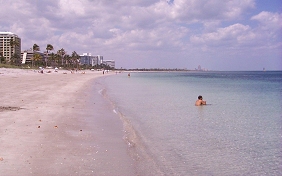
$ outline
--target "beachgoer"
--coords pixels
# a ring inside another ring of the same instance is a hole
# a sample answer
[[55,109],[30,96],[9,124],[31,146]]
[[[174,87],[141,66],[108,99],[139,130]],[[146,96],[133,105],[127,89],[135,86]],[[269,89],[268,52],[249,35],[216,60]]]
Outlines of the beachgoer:
[[206,101],[204,101],[202,96],[200,95],[199,94],[198,99],[195,103],[195,106],[206,105]]

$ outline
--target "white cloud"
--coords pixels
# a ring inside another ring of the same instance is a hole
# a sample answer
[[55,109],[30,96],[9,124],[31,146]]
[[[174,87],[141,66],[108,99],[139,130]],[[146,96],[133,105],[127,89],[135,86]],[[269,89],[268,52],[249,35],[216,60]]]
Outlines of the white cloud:
[[156,10],[163,11],[160,9],[164,9],[163,12],[169,13],[168,15],[173,18],[187,23],[196,21],[215,20],[220,20],[218,19],[227,20],[234,19],[240,17],[246,10],[250,8],[254,8],[254,0],[239,0],[233,1],[211,0],[203,0],[199,1],[191,0],[174,0],[173,5],[169,6],[170,9],[168,11],[168,5],[161,1],[156,5]]
[[63,16],[71,15],[72,16],[77,16],[77,17],[86,15],[85,8],[87,8],[87,6],[85,6],[85,4],[81,1],[76,1],[64,0],[60,0],[59,3],[60,8],[59,13],[61,12]]
[[[218,28],[214,31],[191,36],[190,39],[191,42],[198,45],[202,45],[206,51],[207,46],[212,48],[220,46],[226,48],[234,49],[235,48],[239,48],[243,49],[247,46],[256,49],[262,49],[277,48],[281,47],[281,42],[282,20],[282,15],[277,13],[265,12],[261,12],[260,14],[256,15],[251,18],[252,20],[256,20],[260,23],[257,27],[251,28],[250,26],[237,23],[223,28]],[[277,41],[281,41],[278,44]]]
[[268,31],[273,35],[277,35],[273,33],[277,33],[277,32],[281,34],[282,28],[282,14],[263,11],[257,15],[254,16],[250,19],[255,20],[257,20],[260,24],[260,29],[263,30]]
[[[278,48],[281,44],[282,15],[278,13],[264,11],[248,19],[245,14],[251,15],[251,11],[255,6],[255,0],[230,0],[226,1],[218,0],[126,0],[81,0],[77,1],[67,0],[42,0],[38,1],[22,0],[18,0],[8,1],[0,0],[1,5],[0,8],[0,27],[1,31],[10,31],[16,33],[22,38],[22,49],[26,49],[31,47],[35,43],[39,44],[43,50],[48,43],[53,44],[56,49],[63,48],[69,52],[76,51],[79,53],[87,52],[105,55],[109,57],[115,57],[119,54],[124,57],[141,59],[137,63],[142,63],[143,59],[150,53],[150,57],[155,58],[161,56],[164,58],[170,54],[170,56],[177,55],[184,58],[188,55],[192,55],[196,58],[201,58],[200,55],[204,53],[208,55],[219,54],[222,49],[227,49],[225,54],[228,55],[228,49],[233,50],[234,48],[243,52],[246,48],[255,50],[257,48]],[[121,64],[124,59],[121,59],[116,63]],[[163,63],[170,62],[168,57]],[[202,51],[198,51],[199,47]]]
[[220,28],[213,32],[197,35],[192,35],[190,39],[192,43],[197,44],[204,44],[205,46],[216,47],[220,45],[220,46],[229,47],[233,47],[248,40],[252,39],[253,33],[252,35],[251,28],[247,26],[240,24],[235,24],[224,28]]

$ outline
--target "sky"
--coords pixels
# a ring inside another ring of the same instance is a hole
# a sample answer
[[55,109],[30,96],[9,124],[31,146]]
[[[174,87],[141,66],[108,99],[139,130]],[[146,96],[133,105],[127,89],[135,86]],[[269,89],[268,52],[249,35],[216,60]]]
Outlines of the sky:
[[75,50],[78,54],[89,53],[96,55],[102,55],[105,60],[115,60],[117,68],[163,68],[196,69],[200,64],[202,68],[210,70],[232,71],[253,70],[282,70],[282,0],[277,0],[0,0],[0,32],[11,32],[18,35],[22,42],[22,50],[30,49],[36,42],[40,47],[41,51],[45,51],[47,44],[53,44],[55,53],[63,47],[69,55]]

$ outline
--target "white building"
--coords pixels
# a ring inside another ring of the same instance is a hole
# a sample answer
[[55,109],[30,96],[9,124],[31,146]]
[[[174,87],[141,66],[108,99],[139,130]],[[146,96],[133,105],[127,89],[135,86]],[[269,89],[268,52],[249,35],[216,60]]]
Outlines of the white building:
[[97,61],[99,65],[103,63],[103,56],[98,55],[94,57],[98,58],[97,59]]
[[103,63],[104,64],[109,66],[113,68],[115,68],[115,61],[113,60],[104,60]]
[[43,60],[46,54],[38,51],[28,50],[24,50],[26,51],[21,52],[21,63],[23,64],[27,64],[32,63],[32,58],[35,53],[39,53],[37,54],[41,55],[42,60]]
[[[0,32],[0,58],[2,55],[5,59],[5,60],[9,62],[12,56],[13,57],[16,53],[19,57],[21,54],[21,40],[17,35],[10,32]],[[12,45],[11,45],[10,41],[16,42]],[[17,45],[14,44],[17,43]]]
[[98,55],[96,56],[92,56],[91,53],[82,53],[84,54],[80,55],[80,65],[89,65],[93,66],[100,65],[103,63],[103,56]]

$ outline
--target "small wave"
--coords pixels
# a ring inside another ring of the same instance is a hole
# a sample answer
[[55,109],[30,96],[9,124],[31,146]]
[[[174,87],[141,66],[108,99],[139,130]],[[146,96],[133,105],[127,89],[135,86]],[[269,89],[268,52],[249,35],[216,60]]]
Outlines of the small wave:
[[102,93],[104,89],[102,89],[97,92],[102,95]]
[[114,108],[113,111],[115,114],[119,114],[118,113]]
[[140,134],[136,131],[131,122],[118,108],[115,103],[107,94],[107,89],[102,89],[98,91],[103,97],[109,101],[112,106],[113,110],[113,112],[119,116],[121,121],[122,121],[123,125],[124,134],[123,139],[127,145],[129,154],[136,163],[134,164],[137,170],[138,175],[149,175],[153,173],[155,173],[152,175],[164,175],[164,174],[160,169],[159,165],[156,162],[154,156],[151,155],[151,153],[147,147],[142,140],[142,137],[140,137]]
[[106,93],[106,89],[104,88],[98,91],[98,93],[104,97],[106,97],[108,99],[106,96],[107,96]]

